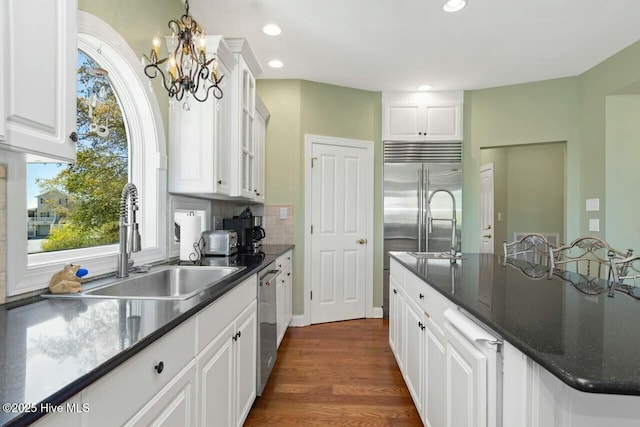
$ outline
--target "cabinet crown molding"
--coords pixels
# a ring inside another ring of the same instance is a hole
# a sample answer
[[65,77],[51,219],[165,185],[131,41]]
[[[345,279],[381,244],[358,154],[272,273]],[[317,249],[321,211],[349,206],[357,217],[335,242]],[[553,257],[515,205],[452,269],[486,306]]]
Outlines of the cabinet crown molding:
[[243,38],[225,38],[224,40],[228,46],[231,52],[241,55],[245,61],[251,72],[255,79],[262,74],[262,68],[259,63],[256,57],[247,40]]

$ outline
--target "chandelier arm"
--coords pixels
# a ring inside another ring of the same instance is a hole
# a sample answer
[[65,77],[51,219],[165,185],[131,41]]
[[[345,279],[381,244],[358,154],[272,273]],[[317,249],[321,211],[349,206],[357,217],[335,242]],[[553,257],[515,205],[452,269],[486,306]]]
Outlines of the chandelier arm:
[[166,76],[162,70],[155,64],[150,64],[144,67],[144,71],[146,76],[154,80],[158,75],[162,76],[161,79],[164,87],[167,91],[171,93],[173,84],[168,84]]

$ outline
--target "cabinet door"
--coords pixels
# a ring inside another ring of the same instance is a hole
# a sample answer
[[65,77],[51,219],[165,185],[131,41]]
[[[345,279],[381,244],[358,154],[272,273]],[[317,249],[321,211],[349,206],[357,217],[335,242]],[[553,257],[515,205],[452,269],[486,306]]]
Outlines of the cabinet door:
[[234,343],[235,347],[234,352],[235,363],[236,393],[236,426],[242,426],[256,397],[257,379],[257,308],[256,301],[253,301],[238,317],[235,323],[238,337]]
[[422,139],[423,122],[421,106],[417,104],[392,104],[384,106],[385,115],[384,119],[383,140],[396,140],[409,141]]
[[427,140],[438,140],[442,141],[449,140],[462,140],[462,135],[460,117],[461,106],[458,104],[451,104],[447,105],[426,105],[424,108]]
[[68,136],[76,130],[76,69],[77,47],[76,14],[77,0],[6,0],[8,4],[6,18],[2,24],[3,30],[7,28],[7,51],[3,58],[12,58],[6,62],[7,142],[11,148],[71,162],[76,160],[76,144]]
[[443,331],[433,324],[429,318],[426,319],[425,340],[425,368],[426,366],[424,389],[424,424],[429,427],[445,426],[446,418],[446,355]]
[[447,403],[446,403],[448,426],[455,427],[486,427],[487,417],[486,413],[487,383],[487,360],[485,356],[450,325],[445,323],[446,345],[446,386]]
[[200,354],[197,359],[199,386],[198,406],[201,426],[233,426],[234,415],[233,388],[234,384],[233,367],[233,337],[235,332],[234,325],[230,324],[227,328],[222,331]]
[[278,348],[280,344],[286,330],[285,321],[286,323],[286,309],[287,311],[286,302],[287,293],[286,286],[286,280],[284,275],[280,274],[277,279],[276,290],[276,310],[277,338]]
[[415,405],[421,417],[423,417],[423,386],[424,352],[424,339],[422,310],[408,297],[405,301],[405,319],[404,366],[404,375],[406,384],[413,399]]
[[[224,195],[231,195],[231,152],[229,143],[231,138],[231,120],[232,98],[231,94],[227,92],[232,89],[232,85],[227,82],[223,79],[222,89],[225,91],[223,98],[219,100],[215,99],[215,114],[214,163],[215,164],[213,181],[214,193]],[[218,61],[218,67],[219,71],[222,75],[231,77],[231,73],[227,67],[222,61]]]
[[254,191],[255,195],[254,199],[259,202],[264,202],[265,196],[265,149],[266,127],[266,123],[264,118],[259,114],[255,114],[254,131],[254,137],[255,155],[254,159],[255,163],[255,180]]
[[241,109],[240,113],[241,117],[240,141],[241,173],[241,196],[252,199],[255,197],[255,147],[254,142],[255,96],[255,80],[244,60],[240,60],[238,65],[241,66]]
[[399,336],[402,332],[401,328],[398,327],[401,321],[401,317],[398,305],[398,299],[403,297],[399,295],[401,291],[395,279],[390,275],[389,290],[389,341],[390,347],[400,367],[401,365],[401,359],[399,356]]
[[167,427],[182,426],[187,427],[196,425],[196,408],[195,403],[196,399],[196,368],[195,361],[192,361],[162,390],[129,421],[125,425],[125,427],[144,427],[148,426]]
[[286,289],[285,298],[286,309],[285,316],[285,333],[292,320],[292,286],[293,272],[292,265],[286,275],[286,284],[285,291]]

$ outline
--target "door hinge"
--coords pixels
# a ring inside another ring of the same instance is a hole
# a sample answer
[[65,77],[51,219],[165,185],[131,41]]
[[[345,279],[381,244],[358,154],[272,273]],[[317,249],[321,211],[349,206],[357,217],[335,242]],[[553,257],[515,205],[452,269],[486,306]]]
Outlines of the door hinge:
[[310,291],[310,298],[312,301],[313,297],[313,291]]
[[314,161],[317,160],[317,157],[312,157],[311,160],[311,166],[313,169],[314,165]]
[[314,230],[313,226],[312,224],[310,228],[311,234],[313,234],[313,228]]

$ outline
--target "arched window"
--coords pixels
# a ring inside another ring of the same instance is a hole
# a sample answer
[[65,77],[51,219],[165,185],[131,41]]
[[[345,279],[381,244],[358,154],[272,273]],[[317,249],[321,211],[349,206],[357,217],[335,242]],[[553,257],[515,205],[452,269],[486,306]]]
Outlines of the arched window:
[[[119,148],[104,152],[110,156],[118,155],[127,157],[126,166],[127,171],[102,177],[94,176],[96,188],[104,190],[110,197],[114,191],[118,200],[122,182],[131,181],[138,187],[140,211],[138,217],[142,239],[142,251],[133,255],[137,264],[166,259],[167,235],[166,204],[167,200],[166,183],[166,145],[163,124],[157,101],[137,55],[117,32],[102,20],[88,13],[79,11],[77,15],[78,35],[78,49],[82,58],[78,63],[79,67],[94,68],[95,79],[86,78],[85,83],[87,95],[91,99],[94,88],[98,99],[91,115],[87,104],[78,110],[80,115],[86,114],[88,130],[108,136],[105,124],[113,131],[112,117],[106,124],[106,117],[98,117],[97,109],[105,106],[100,104],[108,98],[107,92],[101,100],[99,74],[107,74],[114,96],[113,100],[123,114]],[[100,232],[103,239],[98,246],[56,250],[50,252],[32,253],[17,261],[8,273],[7,290],[9,296],[40,289],[62,264],[70,262],[88,267],[91,275],[116,271],[117,235],[109,242],[109,220],[97,220],[98,215],[92,214],[85,218],[89,225],[95,220],[94,234]],[[49,210],[51,221],[61,223],[79,220],[67,211],[68,216],[63,222],[59,215],[64,209],[57,206]],[[95,209],[103,209],[106,205],[94,194],[92,199],[85,194],[86,212],[90,210],[92,201]],[[27,254],[27,238],[8,242],[19,253]],[[79,145],[79,151],[93,144],[98,151],[105,148],[96,138],[91,137]],[[28,217],[27,199],[25,186],[21,195],[13,189],[16,200],[24,200],[24,219]],[[47,197],[67,198],[70,204],[79,203],[74,194],[59,194],[53,196],[42,195],[46,202]],[[27,165],[16,165],[15,169],[22,169],[26,183]],[[82,133],[83,120],[79,120],[78,133]],[[104,226],[107,230],[100,230],[100,226]],[[88,87],[95,84],[96,88]]]

